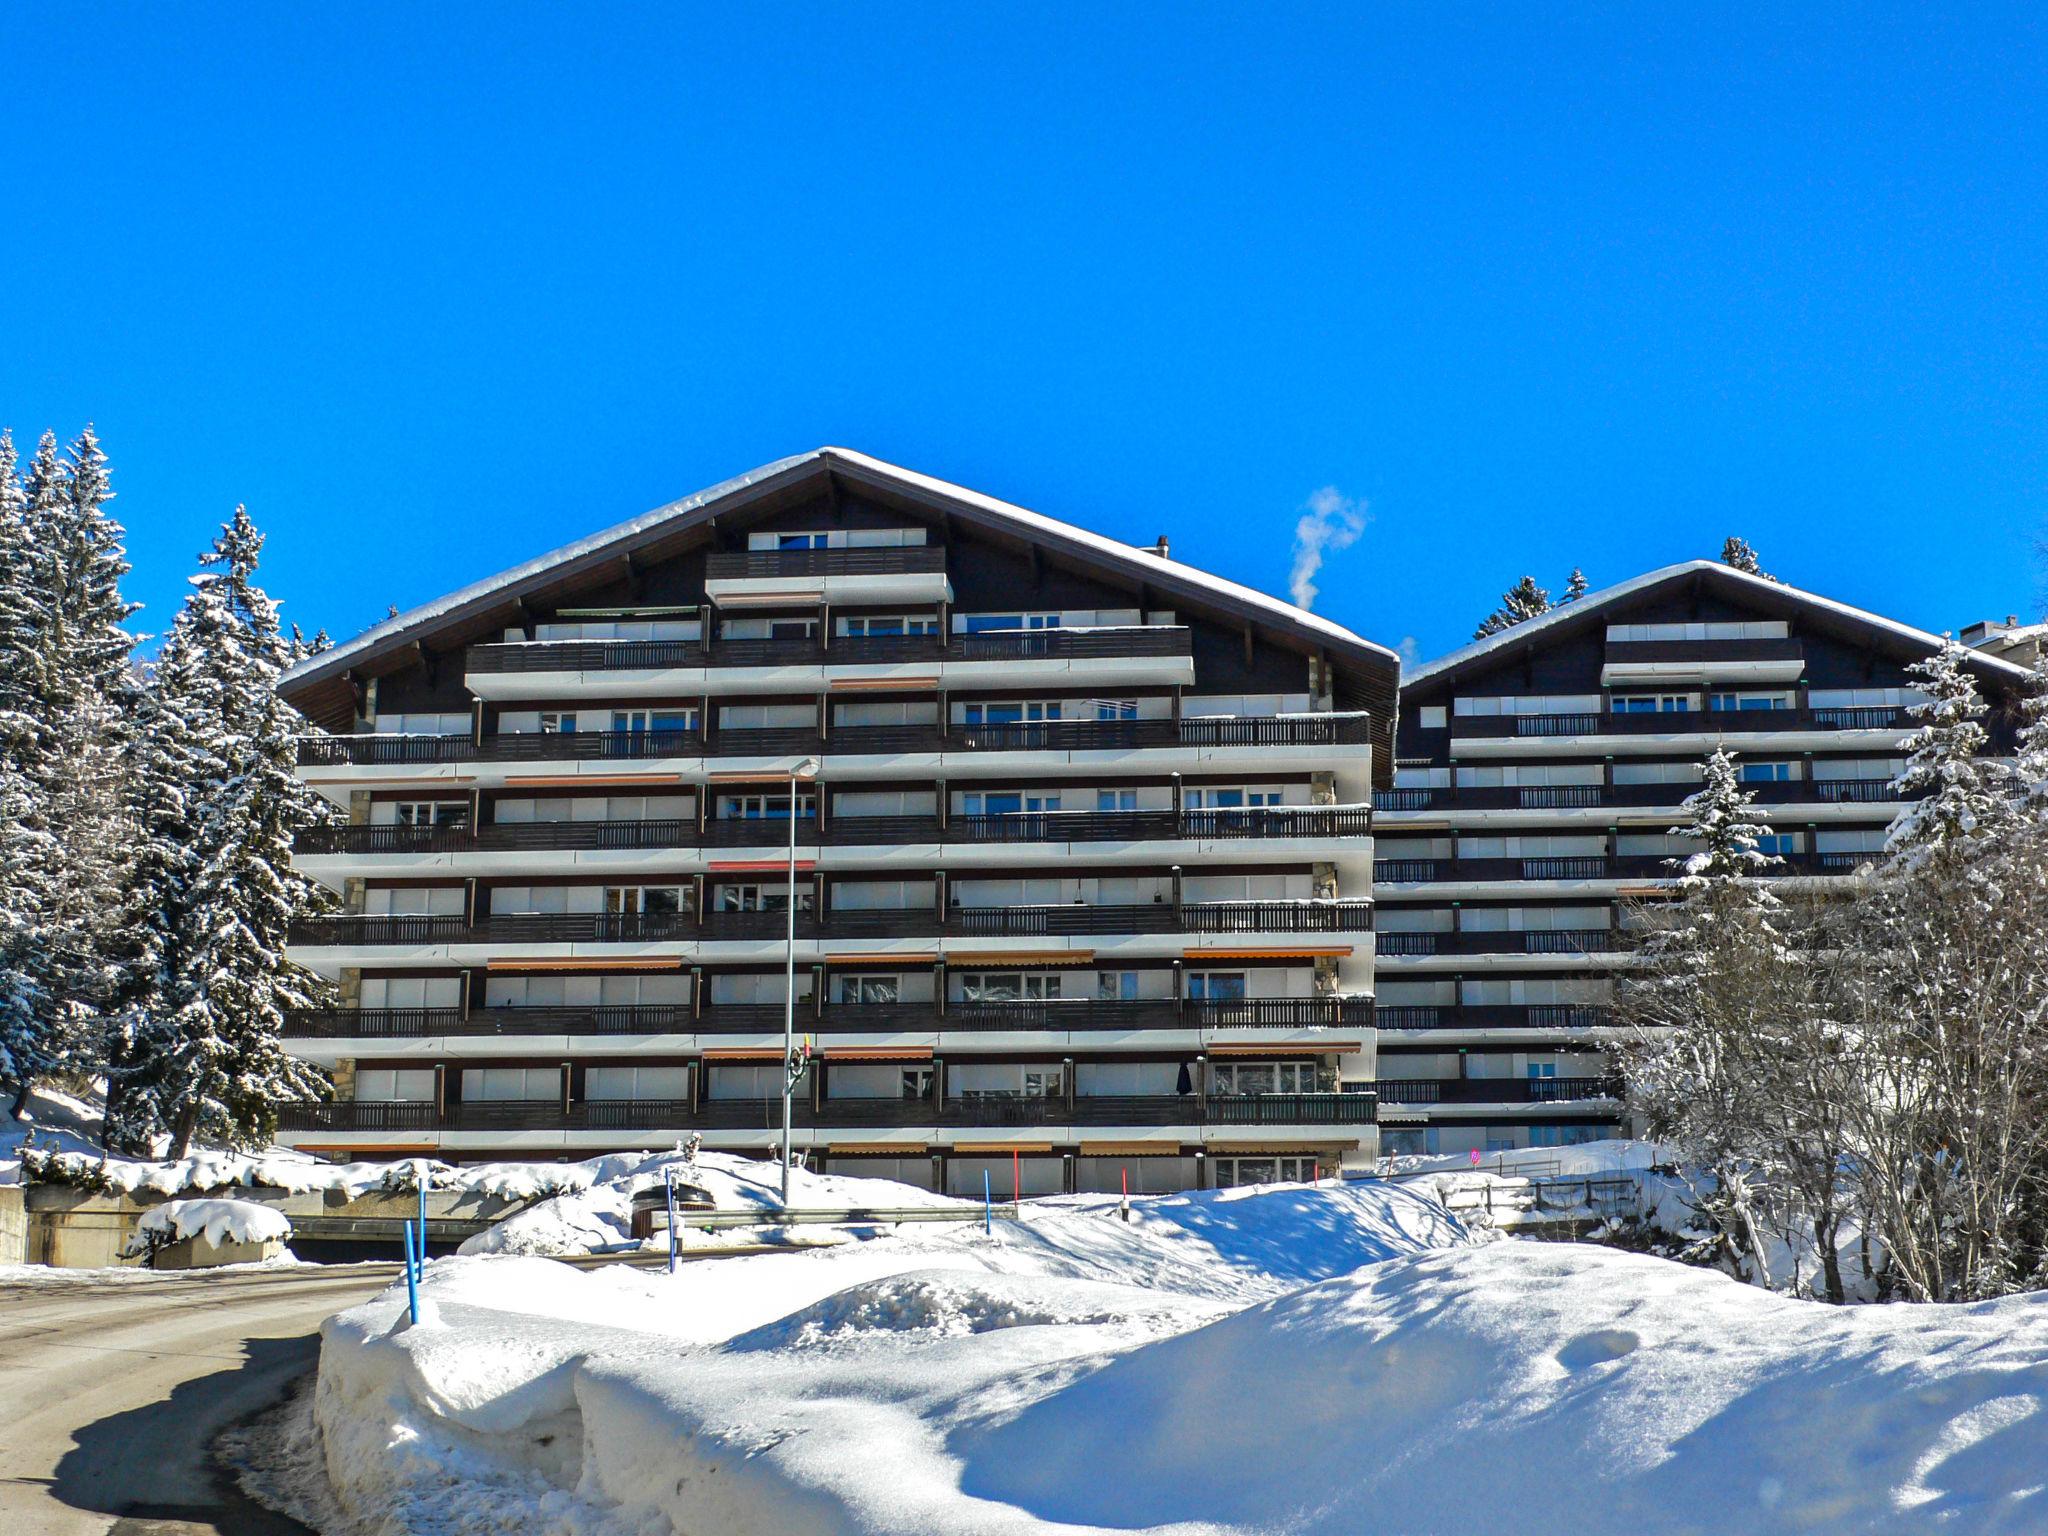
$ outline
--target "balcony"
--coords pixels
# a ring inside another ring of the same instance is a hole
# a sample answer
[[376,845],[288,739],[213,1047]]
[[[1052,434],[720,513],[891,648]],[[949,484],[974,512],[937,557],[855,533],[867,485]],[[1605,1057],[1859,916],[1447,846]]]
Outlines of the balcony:
[[1628,940],[1619,929],[1555,930],[1509,930],[1416,932],[1381,932],[1376,935],[1376,953],[1381,957],[1501,954],[1606,954],[1621,949]]
[[1634,735],[1730,734],[1748,732],[1799,732],[1905,730],[1914,723],[1904,707],[1876,707],[1637,712],[1601,711],[1487,716],[1454,714],[1451,721],[1452,737],[1481,738],[1516,737],[1539,738]]
[[[1531,858],[1467,858],[1375,860],[1374,879],[1376,885],[1600,880],[1667,881],[1679,878],[1674,855],[1587,855]],[[1867,852],[1806,852],[1777,855],[1779,862],[1769,872],[1780,876],[1848,871],[1876,856]]]
[[[795,937],[805,940],[870,938],[1090,936],[1172,934],[1370,933],[1373,908],[1371,901],[1248,901],[1185,904],[952,907],[942,918],[934,909],[866,909],[830,913],[823,921],[807,911],[796,914]],[[786,911],[708,911],[700,921],[689,914],[546,913],[490,915],[472,922],[461,916],[332,915],[301,919],[290,930],[289,943],[310,947],[405,945],[564,943],[693,943],[701,941],[784,939],[789,922]]]
[[406,1039],[445,1036],[516,1036],[542,1034],[609,1034],[626,1035],[684,1032],[693,1028],[688,1005],[614,1005],[610,1006],[544,1006],[486,1008],[467,1013],[459,1008],[365,1009],[351,1008],[296,1010],[286,1015],[283,1033],[288,1038],[365,1038]]
[[910,753],[1244,748],[1307,748],[1368,745],[1371,719],[1362,712],[1284,717],[1206,717],[1112,721],[1082,720],[951,726],[925,725],[839,727],[826,734],[810,729],[716,731],[708,740],[698,731],[537,732],[493,734],[477,744],[469,735],[405,735],[366,733],[301,737],[297,756],[301,766],[392,765],[482,762],[629,760],[702,755],[714,757],[778,756],[811,753],[838,756]]
[[716,551],[706,555],[706,584],[740,581],[780,581],[845,576],[879,576],[942,573],[946,570],[945,547],[938,545],[905,545],[877,547]]
[[[794,1124],[803,1129],[871,1127],[952,1127],[957,1128],[1126,1126],[1366,1126],[1376,1120],[1376,1100],[1371,1093],[1311,1093],[1202,1097],[1198,1095],[1077,1096],[1073,1100],[987,1094],[931,1099],[827,1099],[821,1107],[800,1096],[792,1105]],[[298,1132],[341,1131],[679,1130],[767,1130],[780,1128],[782,1100],[778,1099],[707,1099],[693,1108],[688,1100],[578,1100],[565,1107],[555,1101],[503,1101],[449,1104],[352,1101],[282,1107],[279,1129]]]
[[[1611,1076],[1536,1078],[1380,1079],[1374,1087],[1380,1102],[1405,1105],[1501,1105],[1616,1100],[1622,1096],[1621,1081]],[[1382,1066],[1394,1064],[1383,1057]]]
[[[1468,810],[1592,808],[1677,808],[1700,787],[1697,783],[1517,786],[1402,787],[1376,792],[1373,807],[1378,811]],[[1743,784],[1756,803],[1763,806],[1856,803],[1897,803],[1900,798],[1889,779],[1815,779],[1761,781]]]
[[1522,1005],[1380,1005],[1376,1010],[1376,1023],[1381,1030],[1480,1029],[1580,1030],[1613,1025],[1613,1016],[1605,1006],[1596,1004],[1534,1004]]
[[[953,817],[943,824],[936,816],[834,817],[821,834],[814,820],[807,818],[797,827],[799,846],[889,847],[894,845],[1249,840],[1358,838],[1372,835],[1371,812],[1361,807],[1275,807],[1232,810],[1020,813]],[[359,825],[312,828],[299,835],[294,851],[307,856],[461,854],[532,850],[551,851],[624,850],[784,846],[790,833],[786,818],[714,818],[700,826],[695,819],[569,820],[441,826]]]

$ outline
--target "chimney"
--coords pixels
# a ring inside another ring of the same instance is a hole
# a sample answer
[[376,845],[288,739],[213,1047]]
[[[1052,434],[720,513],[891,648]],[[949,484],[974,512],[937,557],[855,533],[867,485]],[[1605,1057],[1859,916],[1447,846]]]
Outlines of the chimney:
[[1151,551],[1162,560],[1170,558],[1169,549],[1169,540],[1167,535],[1162,534],[1157,537],[1155,548]]

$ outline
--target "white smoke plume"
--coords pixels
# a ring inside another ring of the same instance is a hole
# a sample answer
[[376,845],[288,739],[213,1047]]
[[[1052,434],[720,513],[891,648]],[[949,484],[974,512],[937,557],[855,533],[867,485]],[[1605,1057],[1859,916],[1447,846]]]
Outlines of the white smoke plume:
[[1365,503],[1345,497],[1332,485],[1314,491],[1296,525],[1292,571],[1289,584],[1292,601],[1305,610],[1311,610],[1319,593],[1315,580],[1328,554],[1347,548],[1360,538],[1369,520]]

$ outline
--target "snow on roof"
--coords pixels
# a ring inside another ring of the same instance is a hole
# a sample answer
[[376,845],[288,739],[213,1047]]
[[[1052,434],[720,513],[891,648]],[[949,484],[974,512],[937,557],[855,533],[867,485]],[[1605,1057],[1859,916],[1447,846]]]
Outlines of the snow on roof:
[[[1758,593],[1786,597],[1857,624],[1882,631],[1931,652],[1942,647],[1943,636],[1765,577],[1739,570],[1714,559],[1695,559],[1658,568],[1554,607],[1543,614],[1476,641],[1404,673],[1402,687],[1411,687],[1491,653],[1526,641],[1549,628],[1634,595],[1680,575],[1705,573],[1753,587]],[[2019,679],[2031,676],[2027,668],[1978,651],[1982,663]]]
[[782,458],[582,538],[375,624],[350,640],[297,664],[281,677],[282,686],[334,671],[338,666],[504,590],[703,509],[804,465],[835,460],[905,486],[992,514],[1028,530],[1080,546],[1163,585],[1181,584],[1209,591],[1266,612],[1275,621],[1315,633],[1342,645],[1368,650],[1398,664],[1396,653],[1334,622],[1251,587],[1161,557],[1146,547],[1126,545],[1083,528],[853,450],[829,446]]

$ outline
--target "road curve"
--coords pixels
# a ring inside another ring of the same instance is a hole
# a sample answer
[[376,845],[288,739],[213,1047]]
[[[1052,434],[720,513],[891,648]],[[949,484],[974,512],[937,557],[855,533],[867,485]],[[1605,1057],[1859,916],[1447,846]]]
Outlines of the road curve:
[[395,1263],[96,1278],[54,1270],[25,1282],[0,1281],[0,1532],[13,1536],[283,1536],[306,1529],[251,1502],[214,1470],[208,1448],[222,1428],[276,1400],[291,1380],[317,1363],[319,1321],[376,1293],[401,1272]]

